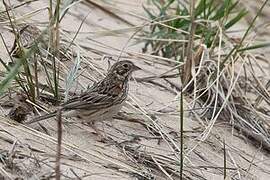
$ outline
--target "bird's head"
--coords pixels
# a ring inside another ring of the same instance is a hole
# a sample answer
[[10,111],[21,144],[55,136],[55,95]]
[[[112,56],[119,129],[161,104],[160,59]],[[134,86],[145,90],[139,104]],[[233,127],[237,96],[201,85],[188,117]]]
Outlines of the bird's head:
[[109,75],[111,73],[118,75],[117,76],[126,78],[130,76],[134,71],[140,70],[142,69],[137,66],[132,62],[127,60],[123,60],[123,61],[116,62],[110,69],[109,71]]

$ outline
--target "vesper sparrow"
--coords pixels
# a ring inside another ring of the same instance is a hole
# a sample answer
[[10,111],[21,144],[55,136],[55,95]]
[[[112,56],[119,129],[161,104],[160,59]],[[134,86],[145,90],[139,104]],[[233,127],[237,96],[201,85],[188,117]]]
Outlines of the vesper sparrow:
[[[81,118],[85,122],[91,122],[95,121],[104,120],[110,118],[118,112],[121,108],[128,95],[128,82],[131,76],[132,72],[141,69],[130,61],[124,60],[116,63],[112,66],[108,72],[107,76],[102,80],[94,84],[91,88],[84,92],[71,98],[66,102],[60,106],[63,116],[68,117],[77,117]],[[52,112],[52,113],[35,118],[29,122],[26,122],[26,124],[30,124],[36,122],[49,118],[56,116],[57,112]]]

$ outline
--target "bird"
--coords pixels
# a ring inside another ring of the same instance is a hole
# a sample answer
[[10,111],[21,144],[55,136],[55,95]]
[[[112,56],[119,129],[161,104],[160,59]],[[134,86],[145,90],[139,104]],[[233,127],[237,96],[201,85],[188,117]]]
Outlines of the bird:
[[129,60],[122,60],[113,64],[109,70],[105,78],[95,83],[87,90],[81,93],[82,94],[75,95],[65,102],[59,106],[59,110],[48,114],[37,117],[25,123],[26,124],[30,124],[56,116],[60,109],[61,113],[62,111],[62,116],[67,117],[76,117],[80,118],[84,122],[88,122],[92,123],[97,121],[104,120],[111,118],[118,112],[120,111],[128,95],[129,85],[129,81],[133,72],[142,69]]

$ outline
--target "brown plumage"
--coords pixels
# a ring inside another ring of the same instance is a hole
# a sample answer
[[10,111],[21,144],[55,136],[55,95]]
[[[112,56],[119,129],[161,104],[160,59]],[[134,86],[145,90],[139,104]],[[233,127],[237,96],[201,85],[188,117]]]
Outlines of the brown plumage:
[[[132,72],[141,69],[129,61],[125,60],[117,62],[112,66],[108,72],[107,76],[102,80],[94,84],[91,88],[84,92],[71,98],[60,106],[60,110],[63,111],[63,115],[67,117],[72,117],[76,116],[82,118],[86,122],[101,120],[105,120],[111,117],[119,111],[127,97],[128,91],[128,82],[131,76]],[[57,112],[54,112],[49,114],[35,118],[31,121],[26,124],[28,124],[40,121],[55,116]]]

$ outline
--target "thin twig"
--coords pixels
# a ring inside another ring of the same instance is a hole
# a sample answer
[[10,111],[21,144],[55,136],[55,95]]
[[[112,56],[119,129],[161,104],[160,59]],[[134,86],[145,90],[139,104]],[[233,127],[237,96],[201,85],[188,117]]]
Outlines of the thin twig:
[[57,147],[56,164],[55,170],[56,176],[56,180],[60,180],[61,175],[60,170],[60,165],[61,155],[61,151],[62,135],[62,118],[61,109],[59,109],[57,113],[57,117],[56,115],[57,121],[57,131],[58,129],[57,134],[58,134],[57,141]]

